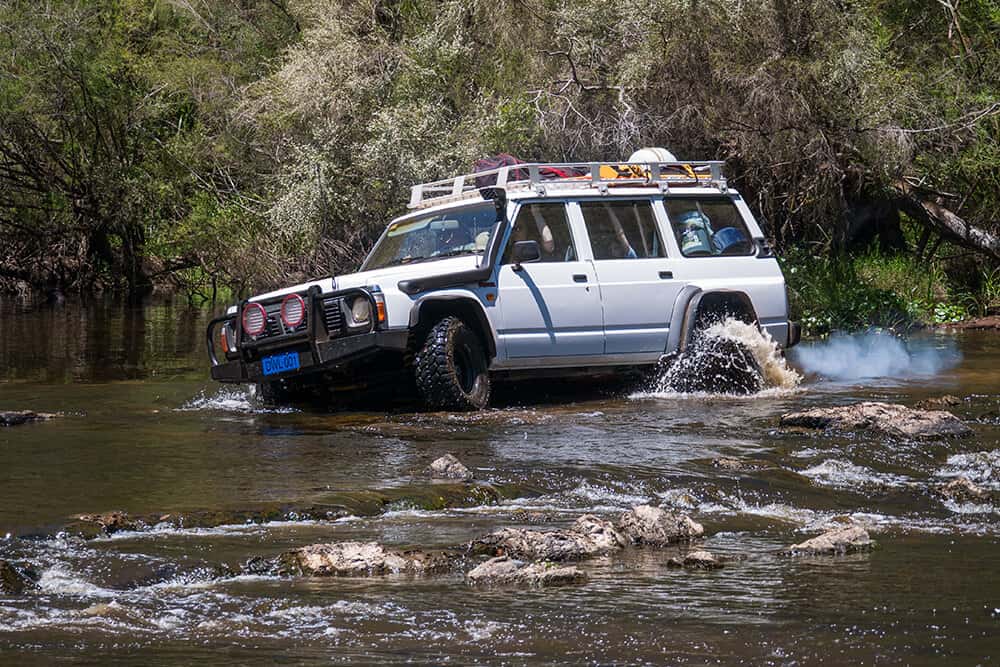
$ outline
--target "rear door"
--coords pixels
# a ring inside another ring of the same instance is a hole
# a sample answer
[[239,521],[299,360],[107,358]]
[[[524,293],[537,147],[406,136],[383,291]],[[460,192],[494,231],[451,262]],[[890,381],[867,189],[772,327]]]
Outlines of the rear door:
[[[544,362],[557,363],[559,357],[567,357],[604,354],[604,341],[602,309],[596,274],[592,263],[580,259],[578,243],[570,226],[565,202],[527,202],[518,207],[512,231],[506,245],[498,275],[498,301],[502,322],[498,332],[508,359],[545,358]],[[512,249],[515,241],[535,240],[541,248],[541,261],[522,264],[518,269],[511,262]]]
[[682,264],[678,257],[670,256],[652,200],[646,198],[624,199],[601,199],[574,204],[586,231],[600,288],[604,315],[605,355],[641,354],[646,355],[662,354],[665,350],[671,315],[675,299],[685,284],[682,275]]

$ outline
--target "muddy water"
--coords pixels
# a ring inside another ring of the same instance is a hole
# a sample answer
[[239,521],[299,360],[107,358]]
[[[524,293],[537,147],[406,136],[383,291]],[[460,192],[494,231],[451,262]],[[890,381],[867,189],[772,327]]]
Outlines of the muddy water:
[[[854,663],[997,664],[1000,650],[1000,507],[943,501],[932,490],[957,475],[1000,491],[1000,339],[993,333],[917,337],[881,372],[873,360],[900,353],[896,348],[803,347],[798,363],[827,373],[807,376],[799,388],[739,399],[632,392],[612,396],[592,391],[509,403],[481,415],[262,411],[246,391],[222,390],[208,382],[200,343],[206,314],[168,303],[133,309],[105,303],[24,311],[0,305],[0,407],[65,412],[59,420],[0,430],[0,558],[32,568],[40,575],[39,588],[17,597],[0,597],[0,662],[20,665],[66,659],[97,663],[188,664],[200,658],[218,664],[265,660],[296,662],[561,664]],[[645,501],[688,512],[706,526],[705,546],[717,554],[746,557],[717,572],[682,572],[665,567],[677,550],[637,550],[580,564],[592,576],[587,584],[551,589],[470,590],[459,572],[437,576],[329,580],[240,575],[220,569],[305,544],[356,539],[403,547],[455,546],[495,527],[544,521],[543,527],[564,525],[586,511],[608,516]],[[976,431],[973,439],[912,444],[873,438],[779,433],[776,416],[793,408],[875,399],[910,403],[947,393],[967,399],[953,410]],[[868,526],[880,547],[869,554],[792,560],[776,554],[783,547],[847,520]],[[437,492],[420,471],[447,450],[455,453],[503,497],[487,503]],[[148,517],[148,527],[89,540],[60,531],[72,514],[110,510]],[[741,459],[748,468],[737,472],[711,464],[718,457]],[[338,508],[326,519],[302,518],[302,507]]]

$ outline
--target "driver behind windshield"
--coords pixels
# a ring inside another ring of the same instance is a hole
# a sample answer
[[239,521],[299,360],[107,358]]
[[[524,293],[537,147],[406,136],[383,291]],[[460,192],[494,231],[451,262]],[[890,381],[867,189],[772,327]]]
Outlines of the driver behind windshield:
[[438,236],[438,247],[435,254],[441,255],[471,249],[472,239],[468,231],[463,226],[454,226],[456,227],[444,229]]

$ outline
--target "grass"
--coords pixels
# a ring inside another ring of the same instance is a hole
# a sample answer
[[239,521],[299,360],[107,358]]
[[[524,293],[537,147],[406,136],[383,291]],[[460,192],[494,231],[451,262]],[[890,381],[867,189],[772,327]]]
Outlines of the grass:
[[781,259],[788,287],[792,315],[800,321],[806,336],[824,336],[835,330],[854,331],[876,327],[902,330],[959,321],[1000,311],[1000,269],[962,266],[960,271],[946,259],[920,261],[911,253],[884,254],[874,249],[855,255],[816,256],[804,251],[791,252]]

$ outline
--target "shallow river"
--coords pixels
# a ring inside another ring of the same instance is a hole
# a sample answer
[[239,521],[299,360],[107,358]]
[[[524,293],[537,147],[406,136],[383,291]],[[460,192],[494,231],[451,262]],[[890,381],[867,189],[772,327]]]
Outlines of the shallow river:
[[[481,414],[325,413],[259,409],[247,391],[221,389],[209,381],[202,346],[206,313],[163,303],[134,310],[110,303],[25,310],[0,303],[0,408],[63,412],[61,419],[0,430],[0,558],[33,568],[40,576],[38,589],[0,599],[0,663],[47,664],[61,658],[96,663],[188,664],[202,658],[213,664],[269,660],[292,662],[559,664],[939,664],[943,655],[958,664],[998,664],[1000,653],[1000,506],[943,500],[934,489],[960,475],[998,494],[1000,484],[1000,336],[987,332],[912,337],[893,360],[824,342],[796,351],[791,362],[827,373],[807,375],[800,387],[748,398],[664,396],[642,392],[557,394],[519,405],[516,393],[498,408]],[[246,560],[317,542],[372,540],[399,547],[453,547],[502,526],[557,527],[589,512],[612,518],[641,502],[687,512],[706,527],[705,547],[718,555],[742,556],[719,571],[677,571],[665,564],[679,549],[638,549],[581,563],[589,582],[556,588],[470,589],[460,572],[424,577],[313,579],[236,574]],[[780,432],[776,418],[791,409],[872,399],[908,404],[946,393],[964,398],[953,411],[976,431],[970,439],[931,443]],[[845,521],[866,525],[879,545],[875,552],[838,557],[788,558],[780,550]],[[439,493],[422,472],[433,459],[451,451],[502,494],[501,501],[483,505],[471,494]],[[62,531],[74,514],[112,510],[165,519],[161,524],[89,540]],[[739,472],[712,465],[720,456],[744,461]],[[332,508],[324,520],[315,508]]]

